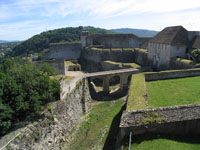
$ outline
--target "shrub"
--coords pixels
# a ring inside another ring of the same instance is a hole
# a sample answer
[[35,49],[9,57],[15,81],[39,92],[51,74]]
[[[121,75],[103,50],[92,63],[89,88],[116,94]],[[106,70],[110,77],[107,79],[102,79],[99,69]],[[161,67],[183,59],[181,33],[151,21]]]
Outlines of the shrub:
[[54,74],[53,69],[46,65],[40,69],[36,66],[25,61],[13,60],[4,60],[0,67],[0,113],[1,111],[0,118],[0,134],[4,134],[3,130],[5,131],[14,123],[24,118],[29,114],[33,112],[39,111],[41,107],[40,106],[52,101],[58,100],[60,93],[60,85],[58,80],[54,79],[50,79],[49,75]]

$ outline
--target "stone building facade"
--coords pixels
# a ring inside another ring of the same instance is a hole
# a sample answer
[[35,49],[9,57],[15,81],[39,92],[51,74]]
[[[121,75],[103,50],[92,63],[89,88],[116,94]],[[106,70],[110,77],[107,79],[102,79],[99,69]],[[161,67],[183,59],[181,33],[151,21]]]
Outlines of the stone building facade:
[[187,31],[184,27],[180,26],[171,26],[173,27],[168,27],[164,29],[160,32],[152,39],[148,42],[148,58],[152,64],[151,65],[155,68],[160,68],[165,69],[163,68],[168,68],[170,64],[170,61],[174,58],[188,58],[188,55],[191,49],[200,48],[200,38],[199,36],[200,32],[196,31]]
[[153,67],[158,68],[164,67],[168,67],[170,63],[171,58],[180,57],[180,58],[184,58],[186,57],[186,53],[188,50],[189,43],[188,36],[188,31],[181,26],[176,26],[174,27],[168,27],[163,30],[159,33],[151,40],[149,41],[148,46],[148,52],[149,50],[148,58],[152,63]]

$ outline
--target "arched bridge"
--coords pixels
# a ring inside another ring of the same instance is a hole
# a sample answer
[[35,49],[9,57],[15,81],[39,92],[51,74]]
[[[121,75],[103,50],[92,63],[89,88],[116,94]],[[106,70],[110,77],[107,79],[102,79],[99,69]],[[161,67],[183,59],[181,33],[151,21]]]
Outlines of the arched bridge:
[[133,74],[135,74],[141,72],[137,69],[133,68],[128,68],[130,69],[124,69],[114,70],[98,72],[91,73],[87,73],[86,72],[85,77],[90,79],[91,81],[96,78],[102,79],[103,83],[103,91],[106,93],[110,92],[109,91],[109,85],[110,87],[109,83],[110,79],[114,76],[119,76],[120,78],[120,89],[123,90],[127,88],[128,86],[128,77]]

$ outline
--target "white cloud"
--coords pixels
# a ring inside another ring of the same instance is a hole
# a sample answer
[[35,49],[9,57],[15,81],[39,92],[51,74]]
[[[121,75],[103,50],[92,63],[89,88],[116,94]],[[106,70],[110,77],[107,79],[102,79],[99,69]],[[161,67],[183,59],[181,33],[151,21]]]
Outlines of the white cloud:
[[199,0],[192,0],[188,1],[178,0],[127,0],[27,0],[19,0],[21,1],[14,2],[12,5],[16,7],[20,10],[26,12],[30,11],[30,12],[34,9],[41,8],[41,11],[43,11],[43,15],[48,16],[53,16],[58,15],[64,17],[70,14],[77,13],[81,13],[86,12],[90,14],[90,16],[101,17],[113,16],[118,15],[124,15],[134,13],[140,13],[147,12],[156,13],[169,12],[195,8],[200,7],[200,5]]
[[[199,0],[130,0],[12,0],[12,3],[5,3],[0,2],[0,38],[3,39],[12,35],[12,39],[23,39],[23,37],[29,37],[34,34],[38,33],[45,30],[46,28],[51,29],[58,27],[62,27],[72,25],[83,25],[78,20],[85,20],[84,25],[91,25],[95,24],[97,26],[104,27],[109,26],[109,28],[120,26],[121,27],[129,27],[146,28],[151,29],[160,30],[167,26],[172,25],[182,25],[190,30],[200,30],[200,21],[199,17],[200,11],[196,8],[200,8],[200,4]],[[61,21],[52,24],[51,20],[56,19]],[[113,18],[120,18],[113,25]],[[81,16],[81,18],[74,19],[74,16]],[[120,19],[127,17],[127,20],[120,21]],[[137,19],[141,16],[144,16],[145,13],[145,18]],[[95,21],[102,24],[96,24],[92,22],[96,22]],[[30,35],[26,35],[27,32]],[[126,16],[130,16],[129,18]],[[41,20],[43,19],[47,21]]]

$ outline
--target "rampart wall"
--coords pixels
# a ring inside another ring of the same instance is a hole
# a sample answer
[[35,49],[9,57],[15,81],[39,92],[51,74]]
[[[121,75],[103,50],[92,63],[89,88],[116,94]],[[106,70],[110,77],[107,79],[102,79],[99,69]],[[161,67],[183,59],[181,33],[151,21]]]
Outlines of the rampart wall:
[[[35,150],[42,149],[52,149],[57,150],[61,149],[60,147],[61,143],[65,141],[65,137],[70,133],[72,129],[79,121],[81,116],[85,114],[88,110],[88,106],[90,105],[91,100],[88,87],[87,80],[83,79],[76,83],[75,88],[73,84],[71,91],[65,89],[61,92],[63,92],[62,99],[53,103],[49,105],[48,110],[43,113],[43,117],[36,122],[30,124],[20,131],[16,138],[9,143],[6,147],[8,149],[13,149],[17,150],[26,149],[31,149]],[[66,84],[63,80],[61,83],[61,87]]]
[[86,38],[86,40],[87,46],[94,45],[104,45],[105,48],[139,48],[142,44],[142,43],[139,38],[132,34],[108,34],[106,35],[93,35]]
[[57,44],[50,44],[50,47],[48,51],[46,52],[45,53],[45,59],[49,59],[66,60],[71,60],[80,58],[81,52],[81,43],[65,43],[61,44],[59,43]]
[[164,71],[158,72],[146,73],[145,75],[146,81],[162,80],[167,79],[173,79],[186,77],[190,77],[199,76],[200,74],[200,69],[198,68],[193,68],[195,69],[191,69],[177,70]]
[[196,135],[200,134],[199,125],[200,127],[200,104],[195,104],[193,105],[184,105],[180,106],[164,107],[152,109],[139,110],[128,112],[124,112],[121,121],[120,126],[124,133],[125,134],[129,135],[130,131],[132,131],[135,135],[139,134],[150,133],[160,133],[178,135],[185,135],[189,134],[192,135],[196,134]]
[[88,49],[90,48],[82,50],[82,53],[80,61],[81,61],[82,67],[85,70],[91,72],[91,70],[94,71],[101,71],[103,70],[102,66],[102,62],[108,60],[116,62],[127,63],[134,62],[140,65],[144,66],[148,66],[148,61],[147,57],[148,53],[139,51],[137,50],[115,50],[93,49]]

